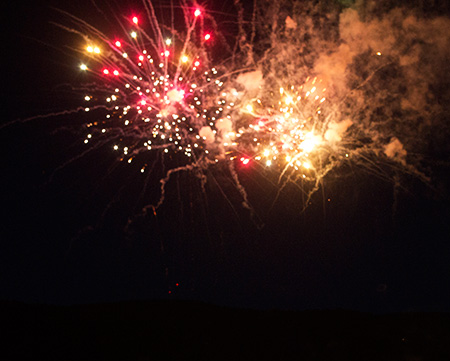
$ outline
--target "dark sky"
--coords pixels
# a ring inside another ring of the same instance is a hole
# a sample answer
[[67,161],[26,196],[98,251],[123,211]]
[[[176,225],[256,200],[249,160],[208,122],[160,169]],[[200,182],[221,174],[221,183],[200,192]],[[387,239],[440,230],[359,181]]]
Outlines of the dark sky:
[[[428,187],[412,177],[400,176],[400,189],[390,182],[376,178],[360,169],[345,169],[331,175],[305,212],[301,212],[302,194],[295,186],[288,186],[272,208],[272,204],[277,188],[270,183],[275,180],[252,167],[237,170],[256,211],[255,217],[240,205],[240,198],[225,170],[217,166],[206,173],[210,178],[203,194],[197,177],[181,175],[169,185],[167,200],[156,215],[139,216],[139,211],[157,192],[158,188],[148,189],[136,169],[118,162],[108,148],[100,148],[66,165],[67,161],[83,153],[82,134],[72,125],[84,121],[76,117],[44,117],[2,128],[1,187],[2,220],[0,254],[0,298],[41,303],[84,303],[139,299],[191,299],[241,307],[261,308],[330,309],[341,308],[382,312],[413,310],[450,311],[449,183],[445,175],[448,170],[447,154],[434,151],[427,155],[429,169],[433,174],[433,187]],[[96,15],[86,9],[91,2],[83,0],[70,5],[59,2],[28,5],[24,3],[2,5],[3,26],[2,93],[2,123],[77,107],[82,97],[65,84],[80,84],[83,80],[77,70],[78,59],[69,49],[76,38],[48,23],[61,19],[49,6],[55,5],[95,21]],[[221,11],[233,12],[232,2],[224,2]]]

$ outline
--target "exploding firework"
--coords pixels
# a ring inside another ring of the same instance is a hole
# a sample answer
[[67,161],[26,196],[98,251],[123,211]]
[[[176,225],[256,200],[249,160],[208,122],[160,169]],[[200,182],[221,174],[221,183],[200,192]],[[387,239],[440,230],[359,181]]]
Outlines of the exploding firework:
[[225,62],[214,65],[211,53],[215,42],[212,32],[216,25],[210,16],[205,15],[205,10],[195,4],[182,3],[180,16],[184,19],[185,26],[180,30],[160,23],[150,2],[143,2],[148,16],[143,19],[133,15],[126,19],[124,38],[111,39],[101,32],[80,19],[67,14],[75,24],[75,28],[65,28],[82,36],[84,44],[81,50],[84,58],[80,64],[80,71],[91,73],[97,80],[84,96],[85,112],[93,114],[86,125],[87,131],[84,143],[88,145],[93,142],[111,143],[112,149],[120,154],[119,159],[128,163],[140,162],[140,171],[144,174],[157,153],[170,159],[172,165],[161,182],[161,198],[154,208],[158,207],[164,199],[165,184],[172,173],[186,170],[203,169],[223,159],[228,146],[235,145],[231,111],[235,104],[231,101],[225,84],[231,76],[231,71]]
[[[438,103],[443,94],[431,89],[443,88],[448,80],[437,80],[448,52],[441,31],[436,27],[449,28],[448,18],[438,18],[430,21],[415,16],[405,9],[393,9],[380,16],[366,12],[364,20],[357,8],[343,8],[340,4],[316,5],[287,1],[265,6],[265,12],[259,11],[260,21],[255,24],[258,41],[249,45],[256,70],[240,74],[235,80],[245,90],[239,104],[240,114],[246,121],[236,120],[239,138],[238,147],[245,155],[239,158],[245,165],[254,160],[264,168],[269,168],[279,174],[279,188],[291,182],[299,184],[308,195],[308,200],[329,173],[339,176],[339,170],[354,166],[392,182],[401,174],[410,174],[426,182],[430,180],[421,170],[421,153],[428,140],[423,134],[443,129],[442,121],[433,121],[434,116],[440,118],[448,111]],[[430,57],[425,42],[440,50]],[[419,38],[424,44],[417,45]]]
[[[91,116],[84,141],[88,146],[94,142],[109,144],[120,160],[129,163],[138,162],[141,173],[151,172],[156,153],[171,160],[162,180],[160,199],[149,207],[157,208],[164,202],[165,186],[172,174],[183,171],[204,171],[214,164],[224,164],[229,170],[235,186],[241,193],[245,205],[249,207],[246,191],[240,184],[235,164],[249,165],[254,164],[278,175],[280,189],[290,182],[301,183],[309,199],[329,173],[347,163],[357,164],[380,177],[393,179],[396,172],[409,173],[427,179],[417,166],[417,161],[409,158],[405,145],[413,146],[410,121],[421,127],[418,123],[425,116],[440,112],[436,107],[432,111],[426,102],[434,102],[409,87],[415,80],[424,88],[430,82],[416,71],[425,64],[422,54],[425,49],[413,44],[414,36],[424,38],[418,31],[425,26],[430,34],[439,24],[425,21],[393,11],[383,20],[373,18],[362,22],[356,9],[343,9],[341,5],[319,11],[317,6],[286,2],[289,6],[283,8],[279,2],[268,6],[265,12],[255,5],[250,22],[244,21],[242,6],[238,14],[237,39],[225,41],[208,10],[193,3],[182,2],[180,6],[184,26],[168,26],[159,20],[151,2],[143,1],[147,17],[129,16],[122,25],[123,38],[111,38],[84,22],[67,14],[76,25],[75,29],[66,28],[83,36],[81,71],[88,72],[98,80],[85,94],[85,112]],[[378,29],[397,27],[400,18],[403,28],[413,29],[415,35],[405,40],[392,33],[387,39]],[[434,74],[429,65],[425,68],[430,74]]]
[[[121,159],[131,163],[138,154],[145,151],[161,151],[165,153],[180,153],[194,161],[208,157],[209,151],[205,146],[205,141],[210,135],[201,130],[207,124],[215,135],[220,127],[216,123],[222,121],[224,109],[230,107],[225,100],[226,94],[223,90],[223,73],[211,64],[207,50],[208,43],[211,39],[211,34],[198,29],[202,12],[199,8],[193,9],[185,9],[186,33],[180,34],[174,30],[164,31],[155,17],[151,3],[147,3],[148,10],[152,15],[147,21],[154,34],[149,35],[141,25],[138,17],[134,16],[130,19],[131,26],[127,40],[110,40],[100,32],[95,31],[98,41],[86,36],[86,48],[89,58],[79,66],[81,70],[92,72],[102,80],[102,92],[96,85],[90,94],[85,94],[86,112],[103,108],[106,112],[103,119],[86,124],[91,131],[84,141],[87,145],[95,135],[107,134],[108,139],[118,138],[112,149],[122,153]],[[145,165],[140,171],[145,172]]]

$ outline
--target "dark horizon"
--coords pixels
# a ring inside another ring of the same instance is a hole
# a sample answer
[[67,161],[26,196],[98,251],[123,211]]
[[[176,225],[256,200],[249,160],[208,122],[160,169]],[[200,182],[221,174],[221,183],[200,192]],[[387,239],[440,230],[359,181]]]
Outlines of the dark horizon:
[[4,340],[6,345],[1,354],[5,359],[19,359],[42,358],[48,360],[68,359],[73,360],[170,360],[174,359],[187,360],[193,359],[200,360],[267,359],[348,360],[413,360],[417,359],[436,360],[448,359],[450,352],[448,344],[450,314],[420,313],[410,313],[387,315],[375,315],[350,311],[276,311],[238,310],[192,302],[132,302],[128,303],[78,306],[29,306],[0,302],[0,317],[5,334]]

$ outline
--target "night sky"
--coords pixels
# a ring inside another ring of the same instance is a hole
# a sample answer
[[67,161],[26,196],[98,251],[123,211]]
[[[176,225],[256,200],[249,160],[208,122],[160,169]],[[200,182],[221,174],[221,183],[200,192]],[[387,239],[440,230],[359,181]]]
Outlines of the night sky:
[[[107,146],[83,155],[82,114],[63,117],[40,117],[30,121],[14,123],[0,129],[1,147],[1,190],[2,218],[0,253],[0,299],[52,304],[96,303],[105,301],[170,299],[193,300],[243,308],[284,309],[346,309],[376,312],[417,311],[450,311],[450,248],[449,147],[438,148],[429,138],[423,164],[432,180],[428,186],[413,176],[399,174],[399,187],[393,181],[378,178],[361,167],[344,167],[329,174],[307,208],[302,212],[305,196],[295,185],[288,185],[275,203],[277,176],[261,172],[257,167],[237,168],[254,210],[254,214],[241,205],[242,200],[225,170],[218,165],[205,172],[208,181],[203,192],[198,177],[181,173],[168,185],[166,200],[155,216],[152,212],[142,214],[140,210],[158,195],[159,188],[147,187],[137,168],[120,162]],[[70,84],[83,84],[86,75],[80,73],[78,55],[71,50],[80,39],[49,23],[61,21],[61,16],[50,7],[57,6],[98,25],[108,27],[108,21],[91,9],[93,3],[83,0],[74,2],[47,1],[30,5],[24,3],[2,4],[3,43],[2,72],[2,125],[15,120],[77,108],[85,95],[72,91]],[[232,33],[226,14],[235,14],[232,0],[215,5],[226,32]],[[131,13],[136,3],[119,2],[126,14]],[[161,165],[160,159],[150,159],[156,163],[155,178]],[[448,133],[448,124],[441,130]]]

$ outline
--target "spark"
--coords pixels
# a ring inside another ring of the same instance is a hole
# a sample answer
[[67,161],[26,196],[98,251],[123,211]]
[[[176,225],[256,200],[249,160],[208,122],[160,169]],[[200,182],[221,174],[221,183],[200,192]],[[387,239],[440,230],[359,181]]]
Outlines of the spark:
[[90,53],[100,54],[101,52],[100,48],[97,46],[88,45],[86,48],[86,50],[89,54]]

